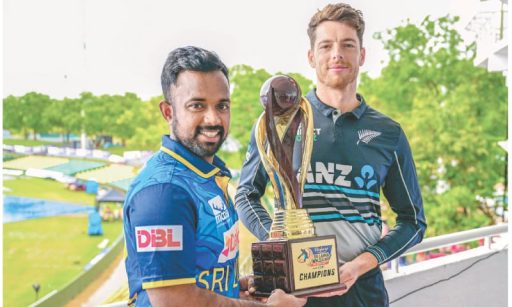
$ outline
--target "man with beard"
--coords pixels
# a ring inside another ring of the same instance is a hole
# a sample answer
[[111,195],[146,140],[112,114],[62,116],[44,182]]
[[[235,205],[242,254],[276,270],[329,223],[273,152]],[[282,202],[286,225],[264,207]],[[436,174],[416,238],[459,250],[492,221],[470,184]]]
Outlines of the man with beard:
[[[238,275],[238,217],[227,190],[230,173],[224,164],[215,154],[227,136],[230,122],[230,95],[227,69],[216,54],[196,47],[183,47],[170,52],[162,72],[161,81],[165,100],[160,103],[160,110],[170,129],[170,135],[163,136],[161,150],[150,159],[130,187],[124,206],[124,230],[127,250],[126,267],[129,282],[130,298],[129,305],[146,306],[262,306],[258,301],[237,300],[242,289]],[[306,301],[286,294],[282,291],[277,291],[266,301],[271,306],[302,306]]]
[[[340,279],[348,288],[329,297],[313,297],[308,299],[307,306],[388,306],[389,302],[379,265],[399,256],[409,248],[422,240],[426,227],[421,195],[411,151],[406,136],[398,123],[367,105],[363,97],[357,93],[357,78],[360,66],[364,64],[366,50],[362,47],[364,24],[362,13],[346,4],[329,4],[311,18],[308,29],[311,48],[308,52],[308,60],[317,77],[317,87],[306,95],[314,113],[315,137],[311,162],[308,169],[298,170],[299,164],[294,161],[295,170],[307,172],[307,181],[304,188],[303,205],[314,223],[316,235],[336,234]],[[261,240],[267,239],[272,220],[260,201],[269,179],[261,163],[254,137],[254,130],[241,175],[240,183],[236,196],[237,210],[243,223]],[[397,217],[395,228],[381,238],[382,221],[380,208],[381,188]],[[301,134],[297,138],[300,142]]]

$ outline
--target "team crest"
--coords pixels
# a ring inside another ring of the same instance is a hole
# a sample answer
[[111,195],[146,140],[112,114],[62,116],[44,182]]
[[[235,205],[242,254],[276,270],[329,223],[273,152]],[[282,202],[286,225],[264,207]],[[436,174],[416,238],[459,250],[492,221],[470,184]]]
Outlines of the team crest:
[[228,209],[223,200],[218,194],[217,196],[209,200],[208,199],[208,203],[212,209],[213,213],[214,213],[217,224],[218,224],[225,221],[229,218],[229,214]]

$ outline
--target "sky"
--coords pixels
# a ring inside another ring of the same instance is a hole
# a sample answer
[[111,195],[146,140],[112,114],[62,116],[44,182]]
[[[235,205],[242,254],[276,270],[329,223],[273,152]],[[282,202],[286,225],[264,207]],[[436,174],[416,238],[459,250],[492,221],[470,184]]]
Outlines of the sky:
[[[160,74],[167,55],[172,49],[187,45],[196,45],[216,52],[228,67],[238,64],[247,64],[255,68],[262,68],[273,74],[277,72],[298,72],[315,81],[314,70],[309,67],[306,56],[309,45],[306,29],[310,18],[317,11],[333,1],[313,0],[221,0],[209,1],[187,0],[182,1],[166,0],[3,0],[3,97],[10,95],[20,96],[31,91],[45,93],[53,98],[76,97],[83,91],[89,91],[96,95],[132,92],[145,99],[161,94]],[[419,23],[425,16],[440,17],[448,14],[460,16],[461,20],[457,26],[462,35],[469,41],[475,37],[464,29],[479,7],[479,0],[412,0],[348,1],[353,7],[362,10],[366,24],[364,43],[367,50],[366,62],[360,70],[369,72],[370,76],[377,76],[388,58],[380,43],[372,38],[373,33],[393,28],[402,24],[408,19],[414,23]]]

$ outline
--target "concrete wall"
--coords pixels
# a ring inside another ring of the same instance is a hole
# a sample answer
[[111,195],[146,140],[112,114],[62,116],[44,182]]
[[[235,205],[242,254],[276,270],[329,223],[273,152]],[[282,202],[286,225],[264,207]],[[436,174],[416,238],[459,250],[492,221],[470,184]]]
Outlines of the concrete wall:
[[[508,249],[496,250],[490,250],[485,247],[428,261],[400,268],[400,273],[385,272],[386,285],[392,307],[421,307],[425,306],[448,307],[496,307],[507,306],[508,299],[507,292],[508,288],[507,281],[507,274],[508,268],[507,259]],[[401,299],[399,298],[409,293],[411,293]]]

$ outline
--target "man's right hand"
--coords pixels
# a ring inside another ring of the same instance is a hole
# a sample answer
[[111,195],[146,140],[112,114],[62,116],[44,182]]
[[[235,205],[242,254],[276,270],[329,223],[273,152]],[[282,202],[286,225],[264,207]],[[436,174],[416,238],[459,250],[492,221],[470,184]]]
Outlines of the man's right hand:
[[281,289],[277,289],[273,291],[270,297],[268,298],[267,303],[269,306],[273,306],[278,307],[278,306],[287,307],[300,307],[305,305],[307,301],[307,299],[303,298],[298,298],[292,295],[286,293],[282,290]]

